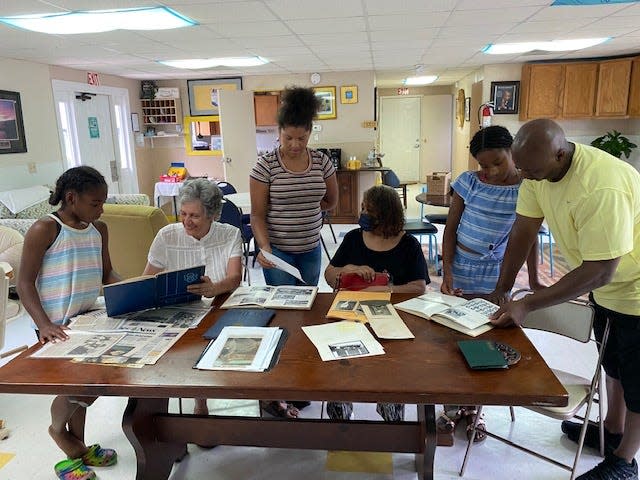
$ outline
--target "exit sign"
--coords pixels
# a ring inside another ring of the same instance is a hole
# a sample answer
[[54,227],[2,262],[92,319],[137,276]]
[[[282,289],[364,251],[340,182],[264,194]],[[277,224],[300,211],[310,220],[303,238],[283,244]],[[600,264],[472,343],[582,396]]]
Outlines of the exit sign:
[[402,88],[398,88],[397,93],[399,95],[408,95],[409,93],[409,88],[405,87],[400,87]]
[[87,72],[87,82],[89,85],[98,86],[100,85],[99,78],[99,74],[94,72]]

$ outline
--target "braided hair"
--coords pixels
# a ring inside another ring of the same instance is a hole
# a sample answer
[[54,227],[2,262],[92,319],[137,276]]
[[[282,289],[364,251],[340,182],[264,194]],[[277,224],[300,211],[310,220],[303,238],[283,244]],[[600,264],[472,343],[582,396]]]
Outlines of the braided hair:
[[481,151],[488,149],[510,149],[513,142],[513,138],[509,131],[504,127],[496,125],[487,127],[480,130],[473,136],[469,146],[471,155],[475,158]]
[[65,198],[65,193],[69,191],[73,191],[79,194],[98,188],[103,187],[107,189],[107,184],[102,174],[92,167],[86,166],[79,166],[67,170],[56,181],[55,191],[50,195],[49,204],[54,205],[58,205],[61,201],[64,206]]
[[304,127],[307,131],[311,131],[313,120],[317,117],[317,112],[320,106],[320,102],[311,88],[295,87],[287,87],[284,91],[277,118],[279,129],[291,126],[296,127]]

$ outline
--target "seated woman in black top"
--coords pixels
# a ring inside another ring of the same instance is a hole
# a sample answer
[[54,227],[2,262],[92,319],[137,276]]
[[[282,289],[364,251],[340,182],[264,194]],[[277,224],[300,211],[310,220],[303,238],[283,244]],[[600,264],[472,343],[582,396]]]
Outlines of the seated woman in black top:
[[[376,272],[388,272],[392,280],[391,291],[423,294],[430,280],[425,259],[419,242],[411,235],[403,231],[404,223],[404,213],[400,198],[395,190],[386,186],[374,186],[364,193],[359,224],[361,228],[352,230],[346,234],[340,246],[325,271],[325,279],[330,286],[334,286],[339,273],[356,273],[365,280],[370,281]],[[369,287],[369,289],[381,289],[381,287]]]
[[[391,275],[392,283],[389,287],[369,287],[365,290],[386,290],[390,288],[392,292],[407,292],[423,294],[430,280],[424,255],[418,241],[411,235],[403,231],[404,223],[404,214],[400,198],[395,190],[386,186],[374,186],[365,192],[359,222],[360,228],[348,232],[325,272],[325,278],[329,285],[335,285],[336,279],[340,273],[356,273],[369,282],[373,278],[374,272],[386,272]],[[402,421],[404,417],[404,404],[384,404],[378,403],[377,411],[385,421]],[[352,403],[342,402],[327,402],[327,413],[330,418],[345,420],[351,418],[353,407]]]

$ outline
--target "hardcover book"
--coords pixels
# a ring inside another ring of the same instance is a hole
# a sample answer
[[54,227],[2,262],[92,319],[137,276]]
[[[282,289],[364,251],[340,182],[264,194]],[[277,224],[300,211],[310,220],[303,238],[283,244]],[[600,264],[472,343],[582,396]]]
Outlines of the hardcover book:
[[200,300],[202,295],[193,294],[187,291],[187,286],[196,283],[200,283],[205,270],[204,265],[184,269],[162,272],[155,275],[149,275],[136,277],[112,284],[104,286],[104,294],[107,313],[110,317],[137,311]]
[[205,339],[216,339],[224,327],[229,326],[258,327],[266,327],[274,316],[276,312],[270,309],[248,308],[246,309],[234,309],[226,312],[218,318],[214,325],[207,330],[203,335]]
[[467,300],[460,297],[446,295],[434,292],[429,292],[418,297],[396,304],[395,308],[436,322],[470,336],[475,337],[493,328],[489,317],[500,307],[484,299],[478,298]]

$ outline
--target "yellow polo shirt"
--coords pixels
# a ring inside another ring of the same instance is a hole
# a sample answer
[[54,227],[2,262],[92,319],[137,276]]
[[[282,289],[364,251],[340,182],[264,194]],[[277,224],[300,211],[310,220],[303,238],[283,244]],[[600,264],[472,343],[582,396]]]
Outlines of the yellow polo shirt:
[[626,314],[640,315],[640,173],[629,164],[591,146],[577,144],[570,169],[559,182],[525,180],[520,187],[516,211],[521,215],[534,218],[545,218],[562,255],[574,270],[584,261],[595,261],[622,257],[611,282],[593,291],[597,303],[609,309]]

